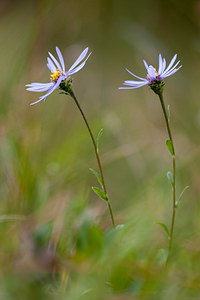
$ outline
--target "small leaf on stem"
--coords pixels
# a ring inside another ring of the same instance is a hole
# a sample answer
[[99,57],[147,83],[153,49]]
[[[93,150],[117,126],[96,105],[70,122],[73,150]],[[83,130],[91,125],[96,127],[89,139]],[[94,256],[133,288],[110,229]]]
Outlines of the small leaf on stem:
[[172,172],[168,171],[167,173],[167,177],[171,185],[173,186],[174,183],[173,176]]
[[92,190],[102,199],[106,201],[108,201],[108,194],[105,194],[102,190],[97,187],[92,187]]
[[175,204],[176,209],[179,205],[180,203],[180,201],[184,193],[189,187],[190,186],[186,186],[181,193],[178,199]]
[[170,235],[167,227],[164,223],[160,222],[156,222],[156,224],[160,225],[165,231],[167,233],[168,237],[168,239]]
[[101,136],[103,132],[103,128],[101,128],[98,134],[97,139],[97,151],[99,148],[99,141]]
[[168,149],[172,156],[174,156],[175,152],[174,154],[174,148],[173,144],[171,140],[167,140],[166,143]]
[[99,173],[94,170],[91,168],[88,169],[96,176],[96,177],[101,186],[103,187],[103,184],[101,179]]

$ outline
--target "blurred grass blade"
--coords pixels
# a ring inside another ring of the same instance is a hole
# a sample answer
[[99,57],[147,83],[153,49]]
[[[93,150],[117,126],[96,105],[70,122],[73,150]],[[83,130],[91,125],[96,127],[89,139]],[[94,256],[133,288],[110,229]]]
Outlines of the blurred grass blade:
[[166,143],[168,149],[172,156],[174,156],[174,148],[171,140],[167,140]]
[[164,223],[160,222],[156,222],[156,224],[160,225],[164,230],[166,232],[169,238],[170,235],[167,227]]
[[102,190],[97,187],[92,187],[92,190],[102,199],[106,201],[108,201],[108,195],[103,192]]
[[99,143],[101,136],[103,132],[103,128],[101,128],[98,134],[97,139],[97,150],[99,150]]
[[94,170],[91,168],[88,169],[96,176],[96,177],[101,186],[103,187],[103,184],[101,179],[99,173]]
[[173,176],[172,172],[168,171],[167,173],[167,177],[171,185],[173,186],[174,183]]
[[180,201],[184,193],[189,187],[190,186],[186,186],[181,193],[177,201],[176,202],[175,206],[177,209],[178,205],[179,207]]

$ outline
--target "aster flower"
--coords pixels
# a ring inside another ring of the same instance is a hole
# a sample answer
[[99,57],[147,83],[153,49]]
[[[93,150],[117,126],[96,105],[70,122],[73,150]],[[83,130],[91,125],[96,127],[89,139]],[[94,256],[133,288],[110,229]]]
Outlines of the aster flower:
[[159,55],[159,65],[158,72],[152,65],[148,65],[146,61],[144,60],[143,60],[145,67],[147,71],[147,76],[146,78],[142,78],[134,74],[130,71],[126,69],[131,75],[138,79],[140,79],[140,81],[128,80],[124,81],[124,87],[120,87],[119,89],[133,89],[141,87],[145,85],[150,85],[151,88],[156,92],[154,89],[156,85],[156,87],[161,87],[164,85],[163,81],[165,78],[170,76],[177,72],[182,66],[178,66],[180,59],[179,61],[175,63],[177,56],[177,54],[175,54],[168,66],[166,69],[166,61],[164,57],[163,59],[160,53]]
[[177,54],[174,55],[171,61],[166,68],[166,60],[159,53],[159,63],[158,72],[152,65],[148,65],[146,61],[143,60],[145,67],[147,71],[147,76],[144,78],[137,76],[127,69],[126,69],[131,75],[140,80],[128,80],[124,81],[124,87],[120,87],[119,89],[135,89],[147,85],[158,95],[161,105],[168,134],[168,138],[166,142],[166,145],[171,155],[172,159],[172,164],[173,172],[167,172],[167,176],[172,186],[172,194],[173,208],[172,213],[171,226],[170,231],[164,223],[156,222],[167,232],[168,236],[169,243],[168,248],[168,254],[167,258],[166,263],[168,262],[171,255],[173,234],[175,225],[175,219],[176,211],[178,207],[179,200],[187,188],[186,186],[182,192],[177,201],[176,200],[176,160],[174,142],[172,136],[169,118],[169,114],[166,109],[164,100],[163,95],[164,79],[172,75],[178,71],[181,67],[183,66],[179,65],[180,61],[175,62],[177,58]]
[[69,76],[74,74],[83,68],[87,60],[91,54],[91,52],[89,53],[87,57],[86,56],[88,52],[88,47],[83,51],[75,62],[70,68],[68,71],[65,71],[65,65],[63,57],[59,48],[57,47],[56,46],[56,50],[59,60],[59,61],[49,52],[48,51],[49,57],[47,57],[47,66],[51,72],[50,78],[52,82],[46,83],[35,83],[27,84],[26,86],[28,91],[37,92],[47,92],[46,94],[38,98],[40,99],[35,102],[30,104],[32,105],[37,103],[43,100],[45,101],[47,97],[48,96],[56,89],[59,87],[62,82],[69,78]]

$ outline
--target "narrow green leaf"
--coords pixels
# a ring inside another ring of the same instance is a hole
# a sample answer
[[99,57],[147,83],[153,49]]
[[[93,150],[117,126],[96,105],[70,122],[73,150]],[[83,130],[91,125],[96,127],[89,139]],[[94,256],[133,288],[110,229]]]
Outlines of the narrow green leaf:
[[103,128],[101,128],[98,134],[97,139],[97,151],[99,148],[99,141],[101,136],[103,132]]
[[99,173],[94,170],[91,168],[88,169],[96,176],[96,177],[101,186],[103,187],[103,184],[101,179]]
[[174,148],[171,140],[167,140],[166,143],[168,149],[172,156],[174,156]]
[[184,193],[189,187],[190,186],[186,186],[181,193],[177,201],[176,202],[175,206],[177,209],[178,205],[179,207],[180,201]]
[[105,194],[102,190],[97,187],[92,187],[92,190],[102,199],[106,201],[108,201],[108,194]]
[[168,171],[167,173],[167,177],[172,186],[173,186],[174,183],[173,176],[172,172]]
[[170,123],[170,105],[168,105],[168,120]]
[[167,227],[164,223],[160,222],[156,222],[156,224],[160,225],[165,231],[167,234],[169,238],[170,235]]

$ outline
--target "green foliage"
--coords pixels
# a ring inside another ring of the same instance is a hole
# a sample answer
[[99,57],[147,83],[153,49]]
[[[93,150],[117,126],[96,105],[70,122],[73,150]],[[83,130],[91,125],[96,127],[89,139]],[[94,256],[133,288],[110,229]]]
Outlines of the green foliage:
[[172,156],[174,156],[175,153],[174,150],[173,144],[171,140],[167,140],[166,143],[168,149]]
[[39,228],[33,233],[33,239],[35,243],[38,247],[44,247],[48,242],[50,238],[52,230],[52,223],[50,222]]
[[174,182],[173,177],[173,173],[169,171],[167,173],[167,177],[171,185],[173,186]]
[[108,195],[103,192],[102,190],[97,187],[92,187],[92,190],[102,199],[106,201],[108,201]]
[[87,221],[85,221],[82,225],[78,233],[77,232],[77,237],[75,237],[76,241],[77,257],[77,259],[80,258],[84,259],[83,258],[83,257],[92,255],[92,257],[95,256],[99,255],[100,250],[101,252],[103,241],[103,237],[102,230],[97,226]]
[[175,207],[176,205],[176,208],[179,206],[180,202],[181,199],[186,190],[190,187],[188,186],[186,186],[181,193],[177,201],[176,202]]
[[168,238],[170,236],[169,231],[167,227],[164,223],[160,222],[156,222],[156,224],[160,225],[164,230],[167,234]]
[[96,176],[96,177],[101,186],[103,187],[103,184],[101,179],[99,173],[94,170],[91,168],[88,169]]
[[103,132],[103,128],[101,128],[98,134],[97,139],[97,143],[96,141],[97,145],[97,151],[99,151],[99,143],[101,136]]

